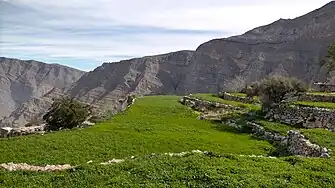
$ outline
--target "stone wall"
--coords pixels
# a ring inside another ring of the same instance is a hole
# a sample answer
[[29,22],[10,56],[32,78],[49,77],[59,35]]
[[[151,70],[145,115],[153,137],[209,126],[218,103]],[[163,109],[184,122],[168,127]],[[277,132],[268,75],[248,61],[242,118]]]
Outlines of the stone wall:
[[[276,143],[278,145],[285,148],[286,149],[288,154],[293,155],[305,156],[310,157],[321,157],[326,158],[330,157],[328,149],[320,146],[316,144],[312,144],[307,138],[298,131],[291,130],[289,131],[287,136],[283,136],[277,133],[272,132],[264,129],[264,127],[258,124],[251,122],[247,122],[247,126],[251,128],[253,135],[261,139]],[[235,121],[231,120],[227,122],[224,123],[232,127],[239,129],[243,129],[243,125],[238,125]]]
[[211,102],[198,99],[189,96],[185,96],[179,101],[183,104],[195,110],[200,112],[215,111],[224,111],[243,110],[243,108],[237,107],[230,105],[220,103],[216,102]]
[[225,100],[234,101],[245,103],[249,103],[250,104],[255,103],[255,100],[252,98],[251,98],[236,96],[226,92],[223,92],[219,94],[219,97]]
[[298,131],[295,131],[291,130],[288,132],[287,141],[285,144],[287,144],[287,149],[290,154],[303,156],[318,157],[322,157],[326,158],[330,157],[329,154],[329,150],[316,144],[313,144],[307,139]]
[[304,94],[298,97],[299,102],[300,101],[304,101],[321,102],[331,102],[335,103],[335,95],[322,95],[308,94]]
[[289,106],[287,107],[283,106],[279,106],[281,107],[273,108],[266,114],[265,118],[270,120],[273,121],[273,120],[288,124],[302,126],[300,127],[307,128],[324,128],[333,131],[335,131],[335,110],[322,108],[303,107],[299,106]]
[[[234,128],[242,131],[247,130],[251,130],[252,134],[257,137],[268,141],[276,143],[280,147],[284,147],[287,153],[291,155],[296,155],[312,157],[330,157],[328,149],[312,143],[307,139],[298,131],[289,131],[287,137],[274,132],[267,130],[262,126],[258,124],[251,122],[247,122],[244,124],[237,123],[237,120],[233,119],[229,119],[231,120],[222,121],[223,124],[230,126]],[[198,119],[215,120],[221,120],[222,108],[224,113],[228,110],[242,110],[237,107],[232,106],[223,104],[200,100],[189,96],[186,96],[181,99],[181,103],[203,113]],[[283,110],[286,112],[286,109]]]

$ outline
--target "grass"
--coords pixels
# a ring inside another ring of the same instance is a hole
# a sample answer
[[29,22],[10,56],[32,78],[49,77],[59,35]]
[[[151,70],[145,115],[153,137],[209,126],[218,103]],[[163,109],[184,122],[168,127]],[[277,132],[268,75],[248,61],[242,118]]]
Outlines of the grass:
[[332,150],[335,151],[335,133],[332,132],[324,129],[319,128],[315,129],[310,129],[298,128],[288,125],[276,122],[271,122],[264,120],[257,120],[255,122],[261,125],[266,129],[277,133],[285,136],[289,130],[298,130],[304,135],[313,143],[317,143],[317,144]]
[[[61,172],[32,172],[20,171],[10,172],[0,168],[0,187],[79,187],[192,187],[335,187],[335,158],[326,159],[295,157],[283,157],[274,159],[243,157],[238,154],[251,155],[265,155],[274,148],[267,142],[253,139],[249,135],[238,133],[226,126],[212,123],[208,121],[198,121],[196,113],[176,101],[181,97],[171,96],[152,96],[139,99],[130,109],[116,116],[111,120],[86,129],[66,131],[41,135],[26,136],[7,139],[0,139],[0,163],[7,162],[25,162],[31,164],[55,164],[69,163],[75,165],[79,165],[77,169]],[[310,140],[328,148],[335,150],[335,134],[322,129],[300,129]],[[207,156],[197,154],[181,157],[158,156],[154,157],[144,155],[152,153],[177,152],[189,151],[194,149],[212,151],[222,155]],[[282,133],[291,128],[291,126],[260,120],[256,121],[269,129]],[[99,165],[98,163],[115,158],[127,157],[132,155],[139,156],[132,160],[127,160],[123,163],[106,166]],[[208,94],[201,94],[196,96],[213,101],[226,103],[228,102]],[[93,164],[85,164],[90,160],[94,160]],[[246,104],[245,108],[251,109],[250,105]],[[229,104],[239,105],[235,101]]]
[[250,110],[257,111],[261,109],[260,105],[249,104],[240,102],[225,100],[220,98],[216,96],[213,96],[213,94],[194,94],[193,96],[197,97],[197,98],[213,102],[219,102],[225,104],[226,104],[243,108]]
[[263,126],[265,129],[270,130],[273,132],[275,132],[281,135],[287,135],[287,133],[289,130],[296,129],[291,126],[285,124],[274,122],[272,122],[264,120],[259,120],[255,122]]
[[239,97],[245,97],[248,96],[244,93],[229,93],[232,95]]
[[295,104],[298,105],[313,107],[327,108],[331,109],[335,109],[335,103],[327,102],[319,102],[303,101],[296,101]]
[[[329,149],[332,149],[332,151],[335,151],[335,133],[324,129],[320,129],[320,128],[318,129],[300,129],[300,130],[311,142],[316,143],[320,145]],[[334,152],[333,155],[335,154]]]
[[[263,187],[316,187],[329,188],[335,186],[335,161],[332,159],[311,159],[296,157],[288,157],[275,159],[242,157],[234,155],[224,155],[221,157],[211,157],[198,154],[182,157],[175,157],[161,156],[152,158],[148,157],[144,157],[118,164],[108,166],[94,165],[83,165],[75,171],[69,172],[48,173],[46,172],[39,173],[33,172],[6,172],[0,169],[0,186],[5,187],[60,187],[64,188],[69,187],[139,187],[201,187]],[[297,163],[292,165],[293,160]]]
[[179,152],[197,149],[204,150],[211,150],[217,152],[226,153],[249,154],[266,154],[272,147],[269,143],[253,139],[247,134],[239,134],[228,128],[221,125],[214,124],[208,121],[200,121],[196,119],[198,115],[191,110],[177,102],[180,97],[174,96],[152,96],[138,99],[135,104],[129,110],[114,117],[111,121],[99,124],[90,128],[79,130],[64,131],[43,135],[37,135],[9,138],[11,139],[0,139],[0,163],[9,162],[25,162],[31,164],[56,164],[60,163],[81,164],[91,160],[97,160],[102,162],[114,158],[121,158],[134,155],[142,155],[152,153],[175,152]]
[[309,92],[306,94],[319,95],[335,95],[335,92]]

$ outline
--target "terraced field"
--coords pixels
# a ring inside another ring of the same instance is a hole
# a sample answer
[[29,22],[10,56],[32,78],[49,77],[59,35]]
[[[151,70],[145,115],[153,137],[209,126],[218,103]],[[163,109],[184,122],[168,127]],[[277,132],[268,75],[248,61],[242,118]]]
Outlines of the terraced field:
[[[69,163],[77,168],[61,172],[44,172],[10,171],[0,168],[0,187],[261,187],[335,187],[335,161],[334,156],[328,159],[297,157],[289,157],[271,158],[266,156],[273,151],[274,147],[266,141],[259,140],[248,134],[239,132],[225,125],[196,119],[199,114],[180,104],[178,96],[151,96],[138,99],[135,104],[126,111],[114,117],[110,120],[86,129],[56,132],[43,135],[26,136],[7,139],[0,139],[0,163],[14,162],[40,165]],[[310,130],[302,130],[310,139],[331,149],[335,150],[335,134],[326,130],[312,129]],[[196,97],[241,107],[247,110],[258,110],[260,106],[229,101],[225,101],[210,94],[197,94]],[[287,125],[273,123],[262,120],[256,120],[267,128],[284,134],[288,130],[293,128]],[[182,152],[191,150],[212,151],[205,155],[201,153],[189,154],[182,156],[159,155],[168,152]],[[107,165],[101,165],[100,163],[116,158],[121,159],[128,158],[122,163]],[[91,164],[86,163],[92,160]],[[128,157],[136,156],[132,159]],[[265,157],[256,157],[260,155]]]

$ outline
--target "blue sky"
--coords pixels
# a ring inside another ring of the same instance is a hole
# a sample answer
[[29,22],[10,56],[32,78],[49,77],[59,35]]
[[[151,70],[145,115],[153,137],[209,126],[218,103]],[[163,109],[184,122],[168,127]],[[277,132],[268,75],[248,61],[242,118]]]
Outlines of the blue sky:
[[221,38],[244,33],[248,30],[263,25],[268,24],[281,18],[293,18],[300,16],[324,5],[331,1],[327,0],[239,0],[232,1],[228,0],[122,0],[57,0],[53,1],[45,0],[0,0],[0,43],[0,56],[37,60],[49,63],[63,64],[83,70],[91,70],[105,62],[115,62],[120,60],[181,50],[194,50],[202,43],[215,38]]

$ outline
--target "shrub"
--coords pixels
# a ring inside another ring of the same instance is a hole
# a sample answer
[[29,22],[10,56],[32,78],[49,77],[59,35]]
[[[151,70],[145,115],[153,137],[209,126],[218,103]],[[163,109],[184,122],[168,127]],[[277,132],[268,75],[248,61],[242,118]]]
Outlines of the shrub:
[[332,60],[335,60],[335,43],[331,44],[328,48],[328,56],[327,57]]
[[91,108],[89,105],[85,105],[77,101],[72,98],[67,97],[63,97],[58,99],[54,99],[54,101],[52,105],[49,109],[47,113],[43,116],[43,121],[44,119],[47,123],[47,129],[50,130],[57,130],[65,128],[70,129],[71,129],[80,125],[88,118],[91,113]]
[[286,98],[297,96],[299,93],[307,91],[307,86],[297,79],[292,77],[274,76],[269,76],[261,81],[260,83],[255,83],[248,87],[247,91],[247,95],[248,97],[259,96],[260,100],[262,104],[263,110],[273,105],[282,103]]
[[321,66],[326,66],[328,70],[328,72],[334,71],[335,69],[335,43],[331,44],[328,48],[328,54],[326,58],[321,61]]

